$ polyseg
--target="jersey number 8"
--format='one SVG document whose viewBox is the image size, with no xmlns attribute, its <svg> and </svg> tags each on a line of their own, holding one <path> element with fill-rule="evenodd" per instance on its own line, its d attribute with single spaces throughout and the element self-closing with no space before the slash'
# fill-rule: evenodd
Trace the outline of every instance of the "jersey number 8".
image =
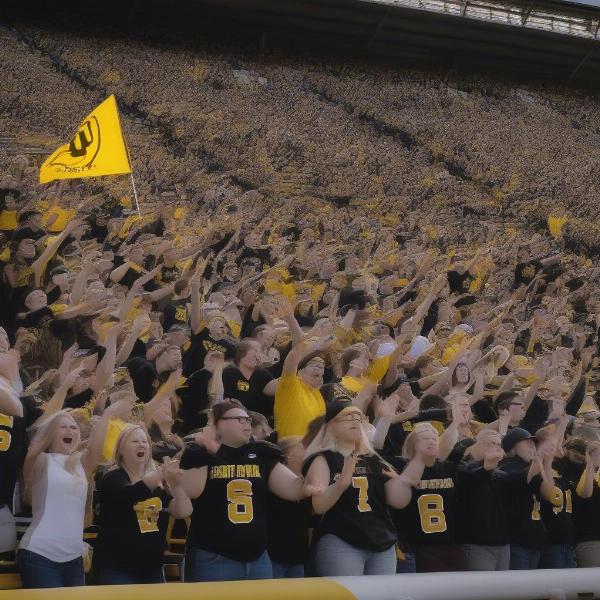
<svg viewBox="0 0 600 600">
<path fill-rule="evenodd" d="M 250 523 L 253 519 L 252 488 L 252 484 L 249 480 L 243 479 L 236 479 L 231 481 L 227 484 L 228 516 L 231 523 L 238 524 Z"/>
<path fill-rule="evenodd" d="M 444 505 L 442 496 L 438 494 L 426 494 L 419 497 L 417 502 L 421 524 L 423 532 L 427 534 L 436 533 L 440 533 L 446 531 L 447 527 L 444 511 Z"/>
</svg>

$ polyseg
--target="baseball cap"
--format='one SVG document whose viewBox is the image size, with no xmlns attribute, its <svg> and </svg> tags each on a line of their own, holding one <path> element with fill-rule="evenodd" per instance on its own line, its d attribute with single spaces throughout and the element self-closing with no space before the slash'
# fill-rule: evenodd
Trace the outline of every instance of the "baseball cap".
<svg viewBox="0 0 600 600">
<path fill-rule="evenodd" d="M 522 428 L 516 427 L 509 430 L 505 436 L 502 441 L 502 447 L 505 452 L 509 452 L 519 442 L 534 438 L 528 431 Z"/>
</svg>

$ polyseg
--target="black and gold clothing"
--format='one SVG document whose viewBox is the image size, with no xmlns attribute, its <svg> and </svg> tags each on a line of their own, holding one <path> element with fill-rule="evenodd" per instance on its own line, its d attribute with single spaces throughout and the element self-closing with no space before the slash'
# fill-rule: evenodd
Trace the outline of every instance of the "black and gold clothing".
<svg viewBox="0 0 600 600">
<path fill-rule="evenodd" d="M 28 440 L 27 435 L 27 430 L 42 413 L 42 409 L 33 397 L 26 397 L 21 400 L 23 407 L 23 417 L 16 417 L 0 414 L 0 506 L 5 505 L 12 507 L 14 489 L 27 451 Z"/>
<path fill-rule="evenodd" d="M 413 429 L 415 424 L 422 422 L 428 422 L 432 424 L 439 434 L 443 433 L 448 423 L 448 413 L 446 409 L 437 409 L 433 408 L 420 411 L 416 416 L 410 419 L 391 425 L 384 445 L 384 451 L 386 456 L 401 456 L 402 450 L 406 438 Z"/>
<path fill-rule="evenodd" d="M 411 547 L 453 545 L 456 541 L 456 511 L 457 489 L 456 483 L 457 465 L 449 461 L 442 461 L 436 460 L 432 466 L 425 467 L 419 486 L 414 489 L 410 503 L 403 510 L 392 510 L 392 514 L 400 539 L 407 542 Z M 403 457 L 390 458 L 391 464 L 401 472 L 409 462 Z"/>
<path fill-rule="evenodd" d="M 124 275 L 118 283 L 130 289 L 135 281 L 141 277 L 145 274 L 145 270 L 142 266 L 137 264 L 138 263 L 130 262 L 128 264 L 128 269 Z"/>
<path fill-rule="evenodd" d="M 358 458 L 351 484 L 342 494 L 334 506 L 323 516 L 315 530 L 316 539 L 330 533 L 355 547 L 375 552 L 382 552 L 393 546 L 397 540 L 393 522 L 387 504 L 385 494 L 385 483 L 390 479 L 384 472 L 386 465 L 376 455 L 363 455 Z M 321 456 L 326 460 L 330 471 L 329 486 L 339 479 L 343 468 L 344 457 L 341 453 L 328 450 L 312 457 L 306 462 L 303 469 L 305 474 L 316 457 Z"/>
<path fill-rule="evenodd" d="M 222 352 L 225 356 L 226 361 L 232 359 L 235 353 L 236 345 L 231 341 L 227 339 L 216 340 L 211 337 L 208 329 L 204 328 L 199 333 L 191 335 L 190 344 L 183 357 L 183 374 L 187 376 L 199 369 L 203 368 L 205 355 L 211 351 L 215 351 Z"/>
<path fill-rule="evenodd" d="M 530 465 L 518 457 L 505 458 L 493 474 L 492 480 L 500 495 L 506 514 L 510 543 L 532 549 L 542 549 L 546 536 L 546 529 L 542 520 L 540 510 L 540 488 L 542 481 L 541 476 L 536 474 L 528 484 L 527 479 Z"/>
<path fill-rule="evenodd" d="M 246 409 L 258 412 L 270 419 L 273 415 L 274 397 L 269 397 L 263 393 L 264 387 L 274 379 L 273 375 L 265 369 L 256 368 L 247 380 L 238 367 L 232 365 L 225 368 L 222 376 L 224 388 L 224 398 L 230 398 L 237 399 L 244 405 Z"/>
<path fill-rule="evenodd" d="M 189 316 L 188 305 L 189 299 L 182 298 L 180 299 L 172 300 L 164 307 L 163 316 L 163 330 L 167 331 L 174 325 L 187 325 Z"/>
<path fill-rule="evenodd" d="M 470 544 L 490 546 L 502 546 L 509 542 L 506 517 L 503 504 L 500 497 L 492 483 L 493 470 L 485 470 L 482 462 L 474 461 L 460 462 L 458 475 L 457 520 L 457 541 L 464 544 Z"/>
<path fill-rule="evenodd" d="M 204 550 L 241 562 L 254 561 L 264 553 L 268 546 L 267 505 L 268 479 L 272 470 L 280 460 L 280 449 L 267 442 L 252 442 L 238 448 L 222 445 L 214 456 L 201 447 L 193 443 L 187 447 L 181 459 L 181 469 L 208 468 L 207 480 L 203 493 L 193 501 L 192 519 L 187 541 L 187 548 Z"/>
<path fill-rule="evenodd" d="M 309 529 L 311 521 L 311 499 L 307 498 L 299 502 L 288 501 L 269 493 L 268 524 L 269 539 L 268 548 L 269 557 L 272 561 L 289 565 L 303 565 L 307 562 L 309 546 Z"/>
<path fill-rule="evenodd" d="M 141 577 L 152 573 L 161 566 L 166 542 L 166 531 L 168 520 L 167 508 L 171 498 L 163 488 L 149 489 L 142 480 L 132 485 L 126 470 L 119 468 L 107 472 L 100 482 L 99 489 L 100 512 L 98 521 L 99 531 L 94 548 L 93 563 L 95 565 L 133 573 Z"/>
<path fill-rule="evenodd" d="M 591 541 L 600 541 L 600 483 L 596 475 L 593 485 L 593 490 L 591 498 L 582 498 L 575 494 L 574 501 L 574 523 L 575 543 Z"/>
<path fill-rule="evenodd" d="M 555 503 L 548 502 L 542 498 L 540 502 L 541 507 L 540 512 L 547 532 L 545 544 L 567 546 L 574 544 L 573 499 L 576 494 L 576 484 L 570 481 L 561 471 L 559 462 L 555 462 L 553 466 L 553 475 L 555 490 Z"/>
</svg>

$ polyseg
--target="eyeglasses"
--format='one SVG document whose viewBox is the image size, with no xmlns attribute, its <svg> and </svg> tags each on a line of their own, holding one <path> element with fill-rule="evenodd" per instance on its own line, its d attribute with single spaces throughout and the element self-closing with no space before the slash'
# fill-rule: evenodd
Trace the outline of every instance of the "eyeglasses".
<svg viewBox="0 0 600 600">
<path fill-rule="evenodd" d="M 354 413 L 338 420 L 340 422 L 362 422 L 364 419 L 363 415 L 356 413 Z"/>
<path fill-rule="evenodd" d="M 221 420 L 237 420 L 239 424 L 243 425 L 244 424 L 250 424 L 252 420 L 253 419 L 249 416 L 239 416 L 233 417 L 222 417 Z"/>
</svg>

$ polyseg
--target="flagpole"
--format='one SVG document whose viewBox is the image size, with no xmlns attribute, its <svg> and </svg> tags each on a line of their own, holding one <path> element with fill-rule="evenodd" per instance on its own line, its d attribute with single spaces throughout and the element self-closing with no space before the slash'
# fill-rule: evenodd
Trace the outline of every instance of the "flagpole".
<svg viewBox="0 0 600 600">
<path fill-rule="evenodd" d="M 141 213 L 138 201 L 137 192 L 133 175 L 133 171 L 130 172 L 130 173 L 133 190 L 136 208 L 139 216 L 141 217 Z"/>
</svg>

